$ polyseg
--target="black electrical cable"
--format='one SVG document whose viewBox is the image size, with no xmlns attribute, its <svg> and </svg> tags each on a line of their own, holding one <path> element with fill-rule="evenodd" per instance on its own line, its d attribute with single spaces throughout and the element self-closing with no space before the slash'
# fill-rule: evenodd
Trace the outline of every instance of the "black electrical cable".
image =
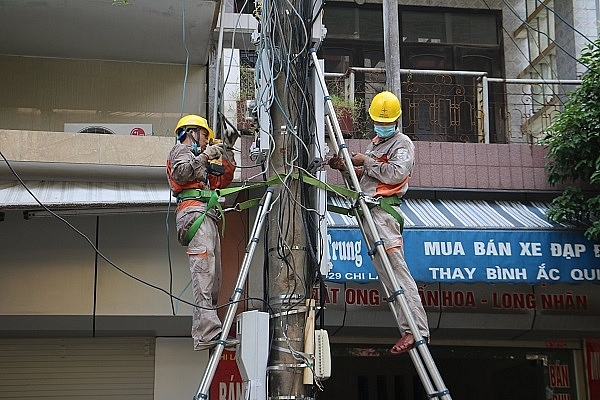
<svg viewBox="0 0 600 400">
<path fill-rule="evenodd" d="M 171 296 L 173 292 L 173 272 L 171 256 L 170 245 L 170 231 L 169 218 L 171 207 L 171 195 L 169 192 L 169 197 L 166 215 L 165 218 L 166 231 L 167 251 L 167 255 L 169 270 L 169 292 Z M 176 313 L 173 297 L 170 296 L 170 303 L 173 317 Z"/>
<path fill-rule="evenodd" d="M 332 337 L 336 335 L 339 331 L 345 327 L 345 323 L 347 315 L 348 310 L 347 309 L 347 304 L 345 300 L 343 301 L 344 305 L 344 309 L 342 321 L 341 325 L 330 335 Z M 343 290 L 344 296 L 347 289 L 347 284 L 348 283 L 344 282 L 343 286 Z"/>
<path fill-rule="evenodd" d="M 92 333 L 93 337 L 96 337 L 96 323 L 97 301 L 98 277 L 98 255 L 96 252 L 94 255 L 94 274 L 93 297 L 93 310 Z M 99 216 L 96 216 L 96 225 L 95 236 L 96 234 L 95 241 L 96 247 L 100 246 L 99 245 L 99 225 L 100 221 Z"/>
</svg>

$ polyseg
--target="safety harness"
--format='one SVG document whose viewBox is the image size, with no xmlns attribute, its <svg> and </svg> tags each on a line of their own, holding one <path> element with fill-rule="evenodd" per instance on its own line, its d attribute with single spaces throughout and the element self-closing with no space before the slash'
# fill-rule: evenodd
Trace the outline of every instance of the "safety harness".
<svg viewBox="0 0 600 400">
<path fill-rule="evenodd" d="M 377 199 L 379 201 L 379 205 L 383 210 L 387 212 L 391 215 L 399 222 L 400 226 L 400 232 L 403 233 L 404 224 L 404 220 L 402 216 L 393 206 L 401 206 L 401 200 L 397 195 L 393 195 L 388 197 L 381 197 Z M 374 208 L 377 204 L 370 205 L 373 204 L 368 202 L 369 208 Z"/>
<path fill-rule="evenodd" d="M 188 189 L 181 192 L 177 195 L 177 201 L 180 203 L 186 200 L 197 200 L 206 203 L 206 209 L 193 223 L 188 230 L 184 239 L 186 247 L 189 244 L 203 222 L 209 210 L 215 207 L 219 210 L 222 218 L 223 216 L 223 211 L 218 199 L 221 197 L 219 190 Z M 222 228 L 224 231 L 224 226 Z"/>
<path fill-rule="evenodd" d="M 275 181 L 273 178 L 267 181 L 247 186 L 218 189 L 213 190 L 197 189 L 187 189 L 182 191 L 176 195 L 178 204 L 187 200 L 195 200 L 206 203 L 206 209 L 192 224 L 188 230 L 184 240 L 184 245 L 188 245 L 197 232 L 204 220 L 208 212 L 214 207 L 216 207 L 223 221 L 221 231 L 224 236 L 225 224 L 224 211 L 219 201 L 219 199 L 225 196 L 242 190 L 269 185 Z M 236 209 L 240 211 L 251 207 L 259 203 L 260 199 L 252 199 L 239 204 Z"/>
</svg>

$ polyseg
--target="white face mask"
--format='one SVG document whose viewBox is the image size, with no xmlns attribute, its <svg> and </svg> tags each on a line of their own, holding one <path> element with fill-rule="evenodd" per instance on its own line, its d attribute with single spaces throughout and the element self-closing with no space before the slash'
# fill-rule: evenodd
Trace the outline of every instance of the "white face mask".
<svg viewBox="0 0 600 400">
<path fill-rule="evenodd" d="M 382 138 L 386 138 L 390 137 L 395 133 L 396 129 L 394 125 L 374 125 L 374 130 L 377 135 L 378 136 Z"/>
</svg>

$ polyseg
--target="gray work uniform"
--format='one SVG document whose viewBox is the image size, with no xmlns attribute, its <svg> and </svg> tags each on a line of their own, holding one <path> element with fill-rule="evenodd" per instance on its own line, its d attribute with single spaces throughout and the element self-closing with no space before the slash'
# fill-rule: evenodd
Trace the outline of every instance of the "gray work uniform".
<svg viewBox="0 0 600 400">
<path fill-rule="evenodd" d="M 207 342 L 221 333 L 222 325 L 215 308 L 217 304 L 222 279 L 220 234 L 217 223 L 219 216 L 218 212 L 213 208 L 208 213 L 187 247 L 194 302 L 198 307 L 194 307 L 191 334 L 193 338 L 195 347 L 202 342 Z M 167 162 L 167 175 L 172 192 L 176 195 L 187 189 L 200 189 L 207 190 L 227 187 L 232 180 L 235 167 L 231 151 L 225 152 L 223 159 L 225 173 L 220 176 L 207 175 L 207 169 L 208 161 L 205 155 L 201 154 L 197 156 L 192 152 L 192 147 L 182 144 L 176 144 L 169 154 Z M 185 245 L 185 238 L 191 225 L 206 211 L 206 202 L 194 199 L 180 201 L 177 208 L 176 223 L 178 237 L 180 244 Z"/>
<path fill-rule="evenodd" d="M 377 137 L 370 143 L 365 151 L 367 157 L 362 167 L 355 167 L 360 179 L 360 187 L 364 194 L 375 198 L 396 195 L 401 198 L 408 189 L 408 181 L 414 166 L 414 145 L 409 137 L 397 130 L 394 135 L 386 139 Z M 385 248 L 396 278 L 404 291 L 407 302 L 422 336 L 429 337 L 429 333 L 427 317 L 419 295 L 416 283 L 409 270 L 404 258 L 404 248 L 400 224 L 394 217 L 379 206 L 371 208 L 371 214 Z M 400 288 L 394 288 L 378 256 L 374 257 L 374 266 L 382 283 L 391 295 Z M 410 332 L 408 322 L 401 309 L 399 302 L 395 300 L 392 304 L 399 320 L 400 329 L 403 334 Z M 370 243 L 374 243 L 375 239 L 367 227 L 365 227 Z M 400 206 L 393 206 L 399 214 Z"/>
</svg>

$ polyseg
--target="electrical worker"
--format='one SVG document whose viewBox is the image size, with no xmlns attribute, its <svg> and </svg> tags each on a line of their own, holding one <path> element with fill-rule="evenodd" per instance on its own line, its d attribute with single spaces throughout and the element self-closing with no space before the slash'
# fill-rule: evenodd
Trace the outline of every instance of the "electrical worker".
<svg viewBox="0 0 600 400">
<path fill-rule="evenodd" d="M 400 199 L 408 189 L 408 182 L 414 166 L 414 145 L 409 137 L 403 134 L 398 128 L 401 107 L 397 96 L 387 90 L 375 95 L 370 105 L 369 114 L 374 123 L 374 130 L 377 136 L 371 141 L 364 153 L 352 153 L 351 161 L 359 179 L 360 187 L 364 194 L 378 200 L 379 204 L 370 209 L 371 214 L 398 282 L 403 290 L 409 307 L 422 337 L 428 342 L 429 334 L 427 317 L 419 295 L 416 283 L 409 270 L 404 258 L 403 240 L 402 236 L 403 222 L 400 212 Z M 415 340 L 399 302 L 396 300 L 392 303 L 398 316 L 402 336 L 391 349 L 391 353 L 400 354 L 408 351 L 414 346 Z M 395 293 L 399 288 L 393 287 L 389 278 L 379 257 L 375 257 L 374 265 L 382 283 L 390 294 Z M 344 160 L 335 154 L 329 161 L 329 166 L 347 175 Z M 370 243 L 377 241 L 366 228 Z"/>
<path fill-rule="evenodd" d="M 220 237 L 217 223 L 221 215 L 214 206 L 216 196 L 214 189 L 226 188 L 232 181 L 235 168 L 235 164 L 232 152 L 221 144 L 211 144 L 214 139 L 214 133 L 208 124 L 206 119 L 197 115 L 186 115 L 179 120 L 174 132 L 178 142 L 172 147 L 167 160 L 167 171 L 168 181 L 173 194 L 177 199 L 176 225 L 179 242 L 187 248 L 195 306 L 193 311 L 192 334 L 195 350 L 204 350 L 215 346 L 221 334 L 222 326 L 215 307 L 217 303 L 221 284 L 221 256 Z M 236 344 L 232 340 L 227 339 L 225 346 Z"/>
</svg>

